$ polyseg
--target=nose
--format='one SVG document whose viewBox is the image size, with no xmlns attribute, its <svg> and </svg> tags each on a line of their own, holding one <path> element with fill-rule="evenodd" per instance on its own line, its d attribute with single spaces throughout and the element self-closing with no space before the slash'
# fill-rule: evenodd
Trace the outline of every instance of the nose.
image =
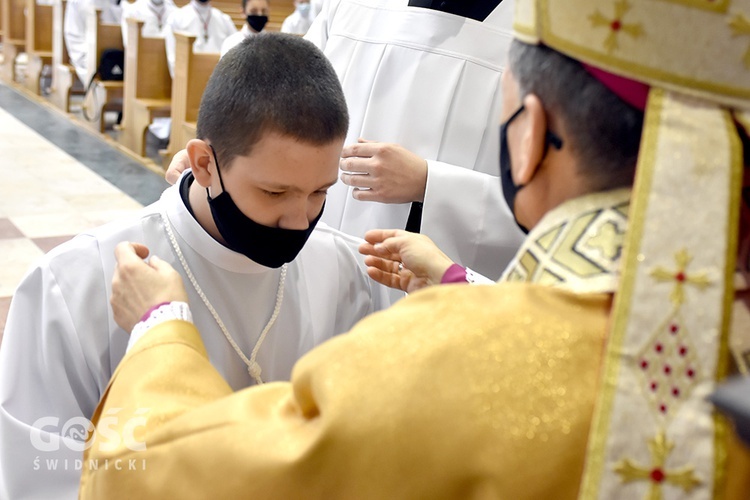
<svg viewBox="0 0 750 500">
<path fill-rule="evenodd" d="M 311 220 L 318 214 L 316 212 L 312 217 L 309 217 L 309 207 L 307 200 L 303 200 L 295 201 L 295 203 L 287 209 L 277 224 L 283 229 L 300 230 L 304 230 L 308 228 Z"/>
</svg>

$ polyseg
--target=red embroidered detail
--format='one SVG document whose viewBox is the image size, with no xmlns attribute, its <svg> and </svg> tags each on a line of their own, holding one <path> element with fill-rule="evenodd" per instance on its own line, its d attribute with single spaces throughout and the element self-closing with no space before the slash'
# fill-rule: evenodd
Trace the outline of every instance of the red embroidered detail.
<svg viewBox="0 0 750 500">
<path fill-rule="evenodd" d="M 687 372 L 686 371 L 688 377 L 693 378 L 695 374 L 694 370 L 691 368 L 692 369 L 688 369 Z"/>
<path fill-rule="evenodd" d="M 618 19 L 616 19 L 612 21 L 610 26 L 612 30 L 616 32 L 620 30 L 622 26 L 621 23 L 622 22 Z"/>
<path fill-rule="evenodd" d="M 665 479 L 665 475 L 661 468 L 656 468 L 651 471 L 650 476 L 651 480 L 654 482 L 658 483 L 662 483 Z"/>
<path fill-rule="evenodd" d="M 645 370 L 647 369 L 649 365 L 648 361 L 644 359 L 645 360 L 642 360 L 640 364 L 641 368 Z"/>
<path fill-rule="evenodd" d="M 663 404 L 661 404 L 659 408 L 662 413 L 666 413 L 667 411 L 667 406 Z"/>
<path fill-rule="evenodd" d="M 664 368 L 664 373 L 668 375 L 672 373 L 671 372 L 672 370 L 670 365 L 665 365 Z"/>
<path fill-rule="evenodd" d="M 685 281 L 686 277 L 685 273 L 681 271 L 675 275 L 675 280 L 681 283 L 682 283 Z"/>
<path fill-rule="evenodd" d="M 673 324 L 671 325 L 670 326 L 670 331 L 672 334 L 676 334 L 679 330 L 679 329 L 678 325 L 674 324 Z"/>
<path fill-rule="evenodd" d="M 679 397 L 680 393 L 680 392 L 679 388 L 675 387 L 672 389 L 672 393 L 674 397 Z"/>
<path fill-rule="evenodd" d="M 656 352 L 661 353 L 663 349 L 663 345 L 660 343 L 658 344 L 656 344 L 655 348 Z"/>
<path fill-rule="evenodd" d="M 687 353 L 687 347 L 683 346 L 681 346 L 679 350 L 679 354 L 684 357 Z"/>
<path fill-rule="evenodd" d="M 655 382 L 651 382 L 650 388 L 651 386 L 652 391 L 656 391 L 658 387 L 658 384 Z"/>
</svg>

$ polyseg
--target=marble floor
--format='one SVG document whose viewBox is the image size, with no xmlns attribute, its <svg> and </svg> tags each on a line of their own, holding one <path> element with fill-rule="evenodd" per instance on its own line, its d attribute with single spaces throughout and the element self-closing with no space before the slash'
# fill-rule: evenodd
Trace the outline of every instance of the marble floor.
<svg viewBox="0 0 750 500">
<path fill-rule="evenodd" d="M 70 119 L 46 106 L 30 100 L 12 88 L 0 83 L 0 254 L 4 263 L 0 268 L 0 333 L 4 330 L 7 313 L 14 290 L 31 265 L 46 252 L 80 232 L 118 218 L 156 200 L 167 185 L 162 178 Z"/>
</svg>

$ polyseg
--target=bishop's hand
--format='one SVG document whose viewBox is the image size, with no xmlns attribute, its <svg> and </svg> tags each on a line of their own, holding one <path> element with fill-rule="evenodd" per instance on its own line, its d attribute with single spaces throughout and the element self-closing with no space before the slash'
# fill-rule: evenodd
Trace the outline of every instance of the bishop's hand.
<svg viewBox="0 0 750 500">
<path fill-rule="evenodd" d="M 384 285 L 410 293 L 430 285 L 439 284 L 444 274 L 454 262 L 442 252 L 428 236 L 401 230 L 370 230 L 365 235 L 366 242 L 359 246 L 359 250 L 365 257 L 368 275 L 374 280 Z"/>
<path fill-rule="evenodd" d="M 139 243 L 121 242 L 115 249 L 115 255 L 117 263 L 112 283 L 112 292 L 110 301 L 116 323 L 127 332 L 131 332 L 133 328 L 147 311 L 154 306 L 166 302 L 180 301 L 187 302 L 187 295 L 180 275 L 167 263 L 155 256 L 146 261 L 149 251 L 147 247 Z"/>
</svg>

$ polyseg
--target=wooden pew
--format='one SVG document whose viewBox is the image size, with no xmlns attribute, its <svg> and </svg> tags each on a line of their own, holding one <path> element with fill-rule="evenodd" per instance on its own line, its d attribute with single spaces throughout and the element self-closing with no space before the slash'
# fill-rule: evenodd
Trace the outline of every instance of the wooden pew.
<svg viewBox="0 0 750 500">
<path fill-rule="evenodd" d="M 185 33 L 175 32 L 175 40 L 176 44 L 174 77 L 172 81 L 171 133 L 168 149 L 161 152 L 165 169 L 167 168 L 172 157 L 175 153 L 184 148 L 189 139 L 196 138 L 196 125 L 201 98 L 209 78 L 219 59 L 219 53 L 193 53 L 193 44 L 196 37 Z"/>
<path fill-rule="evenodd" d="M 70 63 L 64 40 L 63 28 L 64 24 L 64 14 L 67 4 L 67 0 L 55 0 L 53 6 L 52 75 L 52 84 L 50 90 L 50 99 L 54 105 L 67 113 L 70 111 L 70 97 L 76 87 L 82 91 L 83 83 L 78 78 L 73 67 Z"/>
<path fill-rule="evenodd" d="M 125 56 L 125 70 L 123 118 L 119 140 L 124 146 L 140 156 L 145 156 L 145 138 L 148 126 L 155 117 L 170 117 L 172 85 L 167 63 L 164 39 L 141 36 L 143 21 L 127 18 L 128 44 Z"/>
<path fill-rule="evenodd" d="M 24 14 L 25 0 L 1 0 L 0 8 L 2 11 L 2 19 L 3 41 L 2 47 L 3 59 L 3 63 L 0 69 L 0 77 L 7 82 L 11 82 L 15 81 L 15 60 L 17 55 L 23 51 L 26 43 L 25 36 L 25 23 Z"/>
<path fill-rule="evenodd" d="M 101 9 L 89 11 L 86 24 L 86 38 L 88 46 L 87 57 L 87 81 L 82 83 L 87 86 L 97 70 L 104 50 L 109 49 L 118 49 L 123 50 L 121 24 L 107 24 L 101 22 Z M 103 133 L 105 128 L 104 111 L 122 111 L 124 81 L 102 81 L 97 77 L 84 103 L 88 110 L 89 114 L 97 117 L 95 121 L 83 120 L 87 125 L 91 126 L 97 131 Z"/>
<path fill-rule="evenodd" d="M 24 86 L 36 94 L 41 94 L 40 82 L 42 71 L 45 65 L 50 65 L 52 61 L 53 9 L 52 5 L 38 5 L 35 0 L 26 0 L 26 44 L 25 48 L 28 58 Z"/>
</svg>

